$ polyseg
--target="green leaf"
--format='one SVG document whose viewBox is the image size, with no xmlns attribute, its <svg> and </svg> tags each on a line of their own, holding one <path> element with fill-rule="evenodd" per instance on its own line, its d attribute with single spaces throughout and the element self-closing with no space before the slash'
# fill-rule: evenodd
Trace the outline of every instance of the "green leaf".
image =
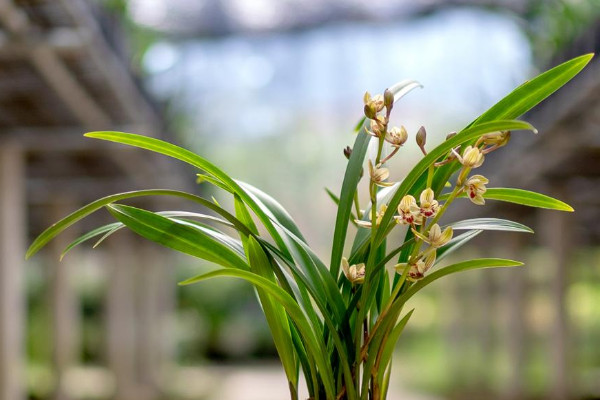
<svg viewBox="0 0 600 400">
<path fill-rule="evenodd" d="M 546 195 L 521 189 L 509 188 L 488 188 L 484 195 L 485 200 L 495 200 L 523 205 L 538 208 L 542 208 L 562 211 L 573 212 L 574 210 L 571 206 L 561 201 Z M 467 194 L 463 193 L 458 197 L 465 198 Z"/>
<path fill-rule="evenodd" d="M 325 357 L 327 353 L 323 343 L 313 330 L 307 318 L 293 298 L 277 285 L 262 277 L 251 272 L 235 269 L 224 269 L 213 271 L 209 273 L 191 278 L 180 283 L 180 285 L 188 285 L 212 278 L 223 276 L 236 277 L 245 280 L 266 291 L 276 299 L 285 309 L 288 314 L 295 324 L 303 339 L 308 350 L 307 353 L 316 366 L 323 381 L 327 399 L 334 399 L 336 394 L 334 381 L 329 364 Z"/>
<path fill-rule="evenodd" d="M 275 199 L 264 192 L 249 184 L 241 181 L 235 180 L 249 195 L 253 196 L 255 202 L 272 220 L 283 226 L 301 240 L 306 243 L 306 241 L 296 223 L 286 209 L 278 202 Z"/>
<path fill-rule="evenodd" d="M 589 62 L 593 58 L 593 54 L 587 54 L 575 58 L 561 64 L 539 75 L 533 79 L 524 83 L 514 90 L 474 121 L 474 125 L 494 120 L 503 119 L 513 119 L 522 115 L 531 109 L 553 93 L 578 74 Z"/>
<path fill-rule="evenodd" d="M 494 218 L 478 218 L 474 219 L 469 219 L 451 223 L 447 225 L 453 228 L 453 230 L 485 230 L 508 231 L 518 232 L 533 233 L 532 229 L 522 224 L 510 220 Z"/>
<path fill-rule="evenodd" d="M 340 200 L 338 207 L 334 232 L 330 265 L 330 270 L 333 277 L 337 278 L 342 258 L 349 220 L 352 210 L 354 195 L 356 193 L 358 182 L 360 181 L 363 162 L 367 151 L 369 142 L 371 138 L 366 132 L 363 126 L 356 139 L 353 146 L 353 150 L 346 169 L 339 198 Z"/>
<path fill-rule="evenodd" d="M 437 270 L 427 275 L 422 279 L 416 282 L 403 294 L 397 299 L 398 303 L 404 304 L 406 301 L 420 290 L 431 283 L 443 277 L 454 273 L 471 270 L 498 267 L 508 267 L 523 266 L 522 262 L 507 259 L 491 258 L 481 258 L 457 263 Z"/>
<path fill-rule="evenodd" d="M 161 216 L 152 212 L 128 206 L 113 204 L 105 206 L 116 219 L 124 224 L 133 231 L 149 240 L 178 251 L 230 268 L 249 269 L 247 263 L 240 256 L 237 251 L 223 241 L 216 240 L 205 232 L 197 228 L 182 224 Z"/>
<path fill-rule="evenodd" d="M 196 167 L 211 175 L 223 184 L 218 186 L 225 188 L 230 192 L 239 195 L 243 202 L 254 212 L 283 252 L 288 254 L 288 250 L 268 215 L 265 214 L 263 210 L 245 190 L 228 175 L 216 166 L 204 158 L 190 151 L 170 143 L 157 139 L 141 135 L 121 132 L 109 131 L 88 132 L 84 136 L 123 144 L 148 150 L 174 158 Z M 217 183 L 213 179 L 212 183 Z"/>
<path fill-rule="evenodd" d="M 452 238 L 449 242 L 437 249 L 436 254 L 436 262 L 438 263 L 445 257 L 464 245 L 482 232 L 482 230 L 472 230 L 456 236 Z"/>
<path fill-rule="evenodd" d="M 339 206 L 339 199 L 330 189 L 326 188 L 325 189 L 325 190 L 328 195 L 337 206 Z M 349 218 L 349 222 L 353 224 L 356 228 L 358 226 L 356 222 L 355 221 L 357 218 L 355 214 L 351 211 Z"/>
<path fill-rule="evenodd" d="M 61 253 L 60 258 L 62 260 L 70 250 L 79 245 L 100 235 L 104 235 L 92 246 L 95 248 L 105 239 L 125 226 L 125 225 L 119 222 L 117 222 L 99 227 L 82 235 L 71 242 Z M 174 217 L 188 217 L 204 219 L 220 223 L 231 228 L 234 225 L 222 219 L 209 215 L 183 211 L 163 211 L 156 214 L 169 218 Z"/>
<path fill-rule="evenodd" d="M 576 76 L 589 62 L 592 58 L 594 54 L 587 54 L 575 58 L 553 68 L 524 83 L 510 93 L 475 120 L 469 124 L 467 128 L 490 121 L 504 119 L 514 119 L 519 117 L 534 107 Z M 458 170 L 459 164 L 455 162 L 443 166 L 436 171 L 432 187 L 435 193 L 439 194 L 443 186 L 454 172 Z"/>
<path fill-rule="evenodd" d="M 63 231 L 78 221 L 107 205 L 124 199 L 148 196 L 171 196 L 184 198 L 200 204 L 218 213 L 234 225 L 236 229 L 246 233 L 249 230 L 232 215 L 218 206 L 198 196 L 181 191 L 161 189 L 153 189 L 127 192 L 111 195 L 97 200 L 79 209 L 52 225 L 39 235 L 30 246 L 26 254 L 27 259 L 35 254 L 51 240 Z"/>
<path fill-rule="evenodd" d="M 61 261 L 67 253 L 72 249 L 78 245 L 105 233 L 110 232 L 123 226 L 125 226 L 119 222 L 116 222 L 99 227 L 91 231 L 84 234 L 77 238 L 68 245 L 62 252 L 60 256 Z"/>
<path fill-rule="evenodd" d="M 387 339 L 384 344 L 384 349 L 381 357 L 380 366 L 380 370 L 384 370 L 390 361 L 392 357 L 396 344 L 400 336 L 412 315 L 415 309 L 412 309 L 403 317 L 393 329 L 390 333 Z"/>
</svg>

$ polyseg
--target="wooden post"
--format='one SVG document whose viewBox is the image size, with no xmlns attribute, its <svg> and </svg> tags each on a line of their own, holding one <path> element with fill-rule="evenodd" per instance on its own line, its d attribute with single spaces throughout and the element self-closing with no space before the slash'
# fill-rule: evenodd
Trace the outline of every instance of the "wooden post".
<svg viewBox="0 0 600 400">
<path fill-rule="evenodd" d="M 23 284 L 24 262 L 24 243 L 26 236 L 26 202 L 24 190 L 25 173 L 23 152 L 17 143 L 8 141 L 0 143 L 0 400 L 20 400 L 25 398 L 22 375 L 24 371 L 23 359 L 24 355 L 23 345 L 25 304 L 25 296 Z"/>
<path fill-rule="evenodd" d="M 510 369 L 507 379 L 506 390 L 504 394 L 505 398 L 512 400 L 522 399 L 525 394 L 525 375 L 527 356 L 526 346 L 527 328 L 524 313 L 526 306 L 527 268 L 513 268 L 503 272 L 509 277 L 505 281 L 506 297 L 508 308 L 506 329 L 503 334 L 506 339 L 506 343 Z M 524 251 L 523 238 L 516 234 L 507 234 L 502 247 L 503 257 L 522 261 L 526 261 Z"/>
<path fill-rule="evenodd" d="M 549 399 L 569 399 L 568 348 L 568 318 L 565 303 L 568 275 L 569 260 L 572 241 L 570 225 L 571 219 L 568 213 L 552 211 L 540 211 L 540 232 L 543 236 L 543 243 L 551 253 L 552 265 L 549 266 L 549 271 L 552 275 L 550 289 L 550 297 L 554 314 L 554 319 L 551 333 L 549 354 L 551 358 L 549 362 L 552 367 Z M 554 193 L 557 198 L 565 199 L 564 194 Z"/>
<path fill-rule="evenodd" d="M 72 279 L 71 271 L 77 260 L 77 255 L 75 251 L 69 254 L 64 260 L 60 262 L 60 254 L 72 239 L 68 231 L 51 241 L 51 251 L 49 257 L 48 273 L 49 277 L 49 302 L 51 309 L 52 323 L 52 360 L 56 381 L 56 386 L 53 395 L 53 400 L 69 400 L 70 398 L 64 387 L 64 381 L 67 370 L 75 365 L 79 352 L 79 328 L 80 322 L 79 303 Z M 67 201 L 53 204 L 52 221 L 56 221 L 63 217 L 75 208 L 72 202 Z"/>
<path fill-rule="evenodd" d="M 136 352 L 136 334 L 135 327 L 136 323 L 135 294 L 136 269 L 137 257 L 140 255 L 130 232 L 120 232 L 108 241 L 110 248 L 110 258 L 108 286 L 106 301 L 105 316 L 107 331 L 107 352 L 109 369 L 113 372 L 116 380 L 116 387 L 115 400 L 130 400 L 137 399 Z"/>
<path fill-rule="evenodd" d="M 142 257 L 146 260 L 136 266 L 139 285 L 138 300 L 138 321 L 139 325 L 138 336 L 138 370 L 140 382 L 144 388 L 145 399 L 155 399 L 159 397 L 159 374 L 164 362 L 164 345 L 163 338 L 165 334 L 164 319 L 164 310 L 162 306 L 164 298 L 163 294 L 165 285 L 174 285 L 165 273 L 165 257 L 162 249 L 158 249 L 156 244 L 144 245 Z"/>
</svg>

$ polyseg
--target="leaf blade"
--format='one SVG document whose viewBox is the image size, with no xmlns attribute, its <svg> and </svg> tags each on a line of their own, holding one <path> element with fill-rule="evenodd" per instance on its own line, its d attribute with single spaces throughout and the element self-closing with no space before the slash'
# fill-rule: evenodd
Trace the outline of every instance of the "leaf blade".
<svg viewBox="0 0 600 400">
<path fill-rule="evenodd" d="M 568 212 L 572 212 L 575 210 L 568 204 L 552 197 L 539 193 L 522 189 L 510 188 L 488 188 L 484 195 L 485 200 L 494 200 L 517 204 L 537 208 L 541 208 Z M 467 196 L 463 193 L 457 197 L 464 198 Z"/>
</svg>

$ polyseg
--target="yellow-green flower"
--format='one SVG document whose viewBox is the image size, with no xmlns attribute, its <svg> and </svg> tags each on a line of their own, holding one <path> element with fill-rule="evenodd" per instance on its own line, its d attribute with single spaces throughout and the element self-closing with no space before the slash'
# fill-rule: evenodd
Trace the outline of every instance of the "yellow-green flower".
<svg viewBox="0 0 600 400">
<path fill-rule="evenodd" d="M 392 128 L 386 133 L 385 140 L 393 146 L 391 147 L 396 147 L 396 148 L 401 146 L 406 142 L 408 138 L 408 134 L 404 126 L 399 127 L 401 128 L 395 127 Z"/>
<path fill-rule="evenodd" d="M 436 252 L 432 249 L 426 252 L 416 260 L 408 263 L 402 263 L 398 264 L 394 267 L 397 273 L 403 274 L 407 267 L 409 270 L 407 275 L 407 279 L 414 282 L 419 280 L 423 278 L 426 272 L 432 267 L 435 262 L 436 258 Z"/>
<path fill-rule="evenodd" d="M 399 215 L 394 217 L 398 224 L 408 224 L 421 225 L 423 221 L 423 218 L 420 212 L 420 208 L 417 204 L 415 198 L 411 195 L 405 195 L 402 199 L 398 207 L 398 211 Z"/>
<path fill-rule="evenodd" d="M 438 201 L 434 199 L 435 194 L 431 188 L 427 188 L 421 193 L 420 198 L 420 212 L 423 217 L 428 218 L 433 217 L 437 214 L 439 207 Z"/>
<path fill-rule="evenodd" d="M 365 272 L 365 264 L 361 263 L 354 265 L 350 266 L 348 261 L 344 256 L 342 259 L 342 267 L 344 274 L 349 281 L 354 284 L 360 284 L 364 282 Z"/>
<path fill-rule="evenodd" d="M 386 168 L 378 167 L 374 167 L 371 161 L 369 159 L 369 171 L 370 177 L 372 182 L 379 186 L 386 187 L 384 186 L 389 186 L 393 185 L 393 182 L 386 182 L 386 180 L 389 176 L 389 170 Z"/>
<path fill-rule="evenodd" d="M 382 111 L 385 105 L 385 100 L 383 95 L 379 94 L 375 95 L 376 96 L 371 96 L 369 92 L 366 92 L 363 99 L 364 101 L 365 106 L 375 114 L 376 113 Z"/>
<path fill-rule="evenodd" d="M 492 145 L 497 147 L 501 147 L 505 145 L 509 142 L 511 134 L 510 131 L 499 131 L 501 132 L 496 132 L 483 135 L 480 140 L 485 145 Z"/>
<path fill-rule="evenodd" d="M 442 231 L 439 225 L 436 223 L 430 227 L 427 237 L 414 229 L 411 229 L 415 235 L 423 240 L 434 248 L 438 248 L 444 245 L 450 241 L 453 235 L 453 231 L 451 227 L 447 227 Z"/>
<path fill-rule="evenodd" d="M 484 156 L 479 147 L 467 146 L 464 151 L 462 157 L 458 157 L 460 162 L 466 167 L 471 168 L 476 168 L 482 165 L 484 161 Z"/>
<path fill-rule="evenodd" d="M 485 205 L 485 200 L 483 196 L 487 189 L 485 185 L 489 183 L 488 179 L 481 175 L 474 175 L 465 182 L 464 188 L 466 192 L 468 197 L 474 204 L 481 205 Z"/>
<path fill-rule="evenodd" d="M 378 227 L 387 209 L 387 204 L 382 204 L 378 212 L 376 214 L 376 219 L 375 223 Z M 370 229 L 372 226 L 372 222 L 363 220 L 355 219 L 356 224 L 361 227 Z"/>
<path fill-rule="evenodd" d="M 376 119 L 372 119 L 370 122 L 370 129 L 367 129 L 367 133 L 375 137 L 380 137 L 385 128 L 385 127 L 380 118 L 378 116 Z"/>
</svg>

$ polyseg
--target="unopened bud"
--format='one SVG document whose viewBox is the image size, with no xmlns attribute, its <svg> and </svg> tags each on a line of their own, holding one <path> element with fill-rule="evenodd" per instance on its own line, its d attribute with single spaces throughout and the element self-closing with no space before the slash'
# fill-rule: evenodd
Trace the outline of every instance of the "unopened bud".
<svg viewBox="0 0 600 400">
<path fill-rule="evenodd" d="M 370 102 L 371 98 L 371 96 L 369 92 L 368 91 L 366 92 L 365 93 L 363 97 L 364 104 L 366 105 Z"/>
<path fill-rule="evenodd" d="M 345 157 L 349 160 L 351 156 L 352 152 L 352 148 L 349 146 L 345 146 L 347 147 L 343 149 L 343 153 Z"/>
<path fill-rule="evenodd" d="M 482 136 L 482 142 L 486 145 L 494 145 L 500 147 L 506 145 L 510 139 L 510 131 L 502 131 L 500 132 L 496 132 L 488 134 Z"/>
<path fill-rule="evenodd" d="M 456 131 L 452 131 L 454 132 L 450 132 L 446 137 L 446 140 L 448 140 L 455 136 L 457 133 Z"/>
<path fill-rule="evenodd" d="M 427 153 L 426 152 L 424 147 L 426 143 L 426 136 L 427 136 L 425 128 L 421 126 L 418 131 L 416 135 L 416 142 L 423 152 L 423 153 Z"/>
<path fill-rule="evenodd" d="M 394 100 L 394 94 L 388 89 L 387 88 L 384 92 L 384 105 L 389 109 L 393 106 Z"/>
</svg>

